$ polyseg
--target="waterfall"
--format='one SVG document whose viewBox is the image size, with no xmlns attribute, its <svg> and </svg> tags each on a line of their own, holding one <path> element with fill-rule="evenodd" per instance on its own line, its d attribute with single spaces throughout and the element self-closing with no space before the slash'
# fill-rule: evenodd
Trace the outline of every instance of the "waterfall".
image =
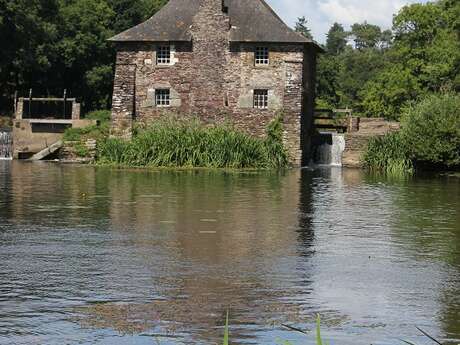
<svg viewBox="0 0 460 345">
<path fill-rule="evenodd" d="M 12 133 L 9 131 L 4 130 L 0 130 L 0 160 L 8 160 L 12 159 Z"/>
<path fill-rule="evenodd" d="M 338 166 L 342 166 L 342 156 L 345 149 L 345 138 L 343 134 L 324 132 L 319 134 L 315 141 L 316 142 L 315 146 L 314 163 L 318 165 Z"/>
</svg>

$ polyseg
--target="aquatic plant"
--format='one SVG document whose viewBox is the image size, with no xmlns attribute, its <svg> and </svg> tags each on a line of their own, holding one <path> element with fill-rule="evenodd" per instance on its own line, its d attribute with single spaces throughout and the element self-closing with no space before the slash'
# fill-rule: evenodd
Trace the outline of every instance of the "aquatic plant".
<svg viewBox="0 0 460 345">
<path fill-rule="evenodd" d="M 330 345 L 329 342 L 326 342 L 322 339 L 321 334 L 321 320 L 320 315 L 317 315 L 316 324 L 316 345 Z M 228 311 L 227 314 L 227 318 L 225 331 L 224 336 L 224 345 L 228 345 Z M 295 345 L 291 342 L 286 340 L 279 339 L 275 342 L 280 345 Z M 285 327 L 291 330 L 302 333 L 303 334 L 307 334 L 305 331 L 298 329 L 294 327 L 283 325 Z M 413 345 L 415 344 L 411 344 L 409 345 Z"/>
<path fill-rule="evenodd" d="M 425 331 L 418 327 L 416 327 L 423 335 L 434 342 L 439 345 L 443 345 L 442 343 L 433 337 Z M 409 345 L 416 345 L 416 344 L 406 340 L 401 339 L 401 341 Z"/>
<path fill-rule="evenodd" d="M 132 140 L 128 142 L 113 138 L 102 140 L 98 143 L 98 163 L 111 164 L 124 166 L 147 167 L 192 167 L 215 168 L 278 168 L 286 166 L 288 161 L 287 154 L 282 141 L 282 134 L 281 119 L 276 119 L 267 130 L 267 135 L 265 139 L 256 138 L 236 130 L 229 125 L 205 125 L 197 120 L 183 120 L 172 119 L 157 121 L 149 126 L 137 130 Z"/>
<path fill-rule="evenodd" d="M 226 320 L 225 326 L 224 335 L 223 345 L 229 345 L 229 311 L 227 311 Z"/>
<path fill-rule="evenodd" d="M 413 171 L 413 164 L 409 157 L 408 149 L 404 142 L 400 133 L 390 133 L 384 136 L 372 138 L 369 143 L 366 151 L 362 159 L 366 167 L 375 171 L 382 171 L 388 174 L 394 175 L 412 173 Z"/>
</svg>

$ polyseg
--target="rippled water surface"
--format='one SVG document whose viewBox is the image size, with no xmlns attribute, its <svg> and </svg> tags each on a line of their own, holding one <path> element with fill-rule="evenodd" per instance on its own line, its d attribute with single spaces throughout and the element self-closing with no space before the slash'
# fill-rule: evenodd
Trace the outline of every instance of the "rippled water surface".
<svg viewBox="0 0 460 345">
<path fill-rule="evenodd" d="M 322 316 L 324 337 L 334 345 L 402 344 L 399 338 L 426 344 L 414 326 L 419 326 L 448 344 L 460 343 L 460 178 L 455 176 L 423 177 L 405 180 L 376 178 L 354 170 L 294 170 L 283 174 L 246 172 L 234 173 L 199 171 L 123 171 L 104 168 L 10 162 L 0 162 L 0 344 L 219 344 L 226 310 L 230 310 L 232 344 L 275 344 L 278 338 L 291 340 L 296 344 L 314 344 L 313 334 L 308 337 L 282 329 L 281 323 L 312 330 L 316 313 Z"/>
</svg>

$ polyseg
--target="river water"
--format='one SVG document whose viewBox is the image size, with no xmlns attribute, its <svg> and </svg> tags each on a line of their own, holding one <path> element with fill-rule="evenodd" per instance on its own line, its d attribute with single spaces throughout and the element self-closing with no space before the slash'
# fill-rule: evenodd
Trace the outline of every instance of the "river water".
<svg viewBox="0 0 460 345">
<path fill-rule="evenodd" d="M 298 344 L 314 344 L 313 332 L 307 336 L 284 329 L 283 324 L 311 330 L 317 313 L 322 317 L 323 337 L 335 345 L 403 344 L 399 338 L 423 344 L 427 343 L 414 326 L 420 327 L 447 344 L 460 344 L 460 178 L 456 175 L 407 179 L 387 179 L 370 176 L 358 170 L 332 169 L 292 171 L 280 173 L 187 171 L 144 171 L 72 166 L 42 163 L 0 162 L 0 344 L 221 344 L 226 310 L 230 313 L 231 344 L 275 344 L 280 337 Z"/>
</svg>

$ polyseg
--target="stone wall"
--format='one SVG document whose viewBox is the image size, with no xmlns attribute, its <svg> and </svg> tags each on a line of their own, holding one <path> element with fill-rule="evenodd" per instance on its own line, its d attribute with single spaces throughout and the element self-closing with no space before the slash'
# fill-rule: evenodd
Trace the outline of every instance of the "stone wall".
<svg viewBox="0 0 460 345">
<path fill-rule="evenodd" d="M 181 42 L 172 43 L 173 58 L 171 64 L 166 66 L 156 64 L 156 43 L 135 43 L 119 45 L 118 49 L 114 91 L 112 120 L 113 124 L 113 134 L 125 137 L 130 137 L 133 121 L 147 123 L 161 117 L 176 114 L 182 117 L 187 116 L 196 116 L 206 123 L 216 123 L 229 122 L 234 124 L 238 129 L 259 137 L 263 136 L 269 123 L 280 113 L 284 113 L 285 141 L 293 164 L 300 165 L 302 156 L 302 145 L 306 154 L 309 143 L 308 137 L 313 117 L 315 56 L 316 52 L 307 49 L 301 44 L 262 44 L 270 49 L 270 64 L 266 66 L 254 66 L 254 49 L 261 44 L 246 43 L 230 43 L 230 25 L 228 16 L 222 10 L 222 2 L 217 0 L 203 0 L 201 9 L 194 19 L 192 29 L 193 43 Z M 253 109 L 253 89 L 269 89 L 269 109 Z M 155 102 L 155 90 L 166 88 L 171 89 L 171 107 L 156 107 Z M 301 137 L 308 138 L 301 142 Z"/>
<path fill-rule="evenodd" d="M 89 163 L 94 161 L 96 157 L 97 151 L 97 144 L 96 140 L 92 139 L 88 139 L 83 142 L 78 141 L 74 142 L 65 142 L 63 146 L 59 151 L 58 157 L 61 162 L 78 163 Z M 83 156 L 82 153 L 86 153 Z"/>
</svg>

